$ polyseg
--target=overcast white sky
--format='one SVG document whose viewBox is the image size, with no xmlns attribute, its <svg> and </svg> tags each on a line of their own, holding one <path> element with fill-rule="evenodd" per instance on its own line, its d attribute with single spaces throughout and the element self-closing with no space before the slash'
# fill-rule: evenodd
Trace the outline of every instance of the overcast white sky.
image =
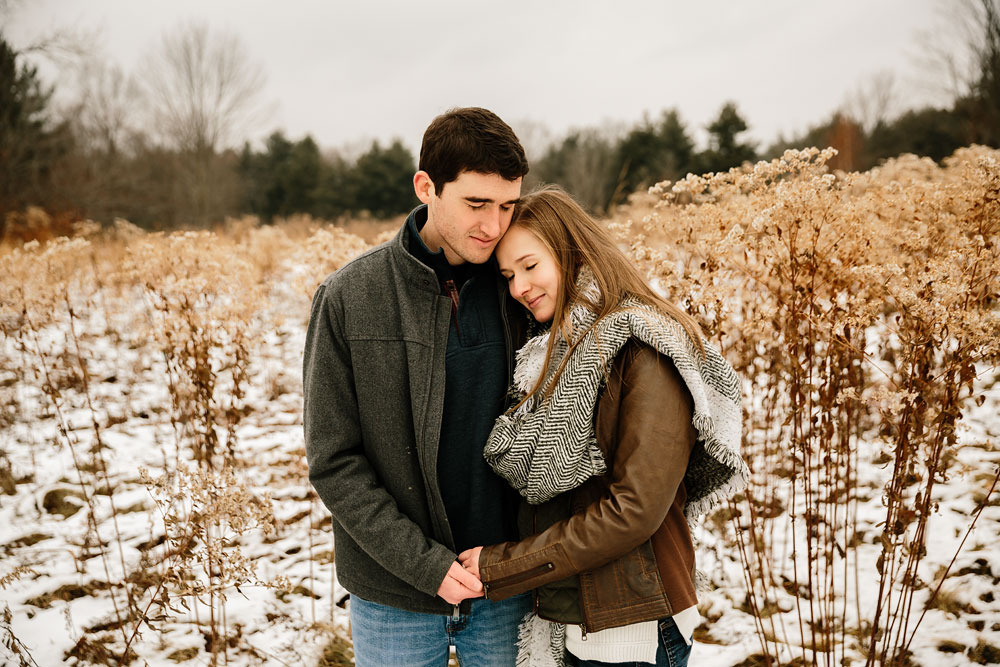
<svg viewBox="0 0 1000 667">
<path fill-rule="evenodd" d="M 926 103 L 932 89 L 918 63 L 930 33 L 941 33 L 942 7 L 957 0 L 839 0 L 835 3 L 804 0 L 571 0 L 484 2 L 465 0 L 372 1 L 294 0 L 263 2 L 240 0 L 85 0 L 9 0 L 3 33 L 18 48 L 61 26 L 95 32 L 95 48 L 130 72 L 159 43 L 163 32 L 189 20 L 237 34 L 268 77 L 263 95 L 273 110 L 251 136 L 258 140 L 277 128 L 296 140 L 309 132 L 323 148 L 400 137 L 415 153 L 424 128 L 435 115 L 452 106 L 476 105 L 491 108 L 521 132 L 530 151 L 542 125 L 556 138 L 571 128 L 637 120 L 675 106 L 692 131 L 699 132 L 727 99 L 736 101 L 754 137 L 764 145 L 827 118 L 857 85 L 881 71 L 894 71 L 899 104 Z"/>
</svg>

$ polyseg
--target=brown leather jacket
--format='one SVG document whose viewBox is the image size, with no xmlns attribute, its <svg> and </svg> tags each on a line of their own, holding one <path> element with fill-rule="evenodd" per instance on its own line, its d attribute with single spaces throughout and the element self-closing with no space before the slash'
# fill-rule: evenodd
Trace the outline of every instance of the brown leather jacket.
<svg viewBox="0 0 1000 667">
<path fill-rule="evenodd" d="M 697 603 L 694 582 L 694 550 L 683 510 L 686 494 L 682 479 L 697 435 L 692 423 L 693 401 L 672 361 L 648 346 L 632 340 L 617 355 L 598 403 L 595 425 L 597 441 L 609 466 L 606 474 L 534 508 L 522 502 L 521 518 L 523 540 L 484 547 L 478 563 L 487 598 L 499 600 L 536 588 L 535 609 L 541 617 L 560 622 L 581 624 L 586 632 L 666 617 Z"/>
</svg>

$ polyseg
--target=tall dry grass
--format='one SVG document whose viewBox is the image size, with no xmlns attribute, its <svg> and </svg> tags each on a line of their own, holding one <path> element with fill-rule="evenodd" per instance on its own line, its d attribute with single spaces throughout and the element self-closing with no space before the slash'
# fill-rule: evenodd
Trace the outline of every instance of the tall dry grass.
<svg viewBox="0 0 1000 667">
<path fill-rule="evenodd" d="M 46 492 L 46 512 L 63 500 L 70 505 L 55 508 L 70 517 L 81 505 L 87 517 L 85 534 L 69 540 L 81 545 L 73 560 L 83 577 L 98 577 L 90 592 L 109 600 L 113 615 L 85 632 L 65 657 L 91 664 L 127 664 L 139 659 L 135 641 L 142 629 L 160 632 L 163 622 L 187 620 L 203 634 L 210 665 L 240 650 L 240 634 L 227 626 L 226 595 L 243 584 L 288 588 L 282 577 L 260 577 L 239 541 L 251 533 L 266 535 L 276 529 L 270 498 L 254 491 L 250 476 L 255 462 L 239 447 L 239 427 L 253 408 L 246 401 L 252 382 L 263 374 L 258 362 L 265 333 L 279 327 L 289 314 L 305 322 L 312 293 L 321 278 L 369 246 L 357 236 L 306 219 L 266 228 L 250 218 L 229 221 L 217 232 L 144 233 L 123 220 L 105 228 L 93 222 L 78 225 L 76 236 L 0 248 L 0 344 L 0 395 L 5 439 L 30 439 L 32 468 L 27 475 L 6 475 L 12 494 L 19 484 L 33 484 L 58 449 L 70 452 L 73 486 Z M 140 471 L 118 467 L 105 431 L 130 420 L 167 419 L 174 437 L 134 445 L 156 449 L 157 468 L 138 476 L 150 493 L 149 535 L 134 554 L 135 536 L 123 535 L 118 523 L 123 511 L 115 497 Z M 148 382 L 165 387 L 167 404 L 137 406 L 141 371 Z M 31 660 L 4 611 L 4 643 L 28 665 Z M 4 572 L 4 587 L 31 570 L 29 563 Z M 54 424 L 54 438 L 36 435 L 35 423 Z M 90 557 L 98 557 L 99 571 L 90 571 Z M 0 447 L 0 461 L 7 461 L 8 444 Z"/>
<path fill-rule="evenodd" d="M 831 173 L 826 166 L 834 151 L 789 151 L 769 163 L 657 185 L 616 228 L 636 259 L 671 297 L 697 317 L 747 382 L 745 453 L 754 475 L 747 491 L 725 511 L 734 518 L 732 539 L 743 561 L 748 605 L 756 617 L 763 662 L 840 665 L 861 654 L 867 664 L 905 664 L 922 618 L 950 571 L 930 572 L 923 565 L 929 549 L 928 526 L 939 502 L 939 486 L 953 471 L 959 446 L 956 431 L 966 407 L 974 400 L 978 373 L 996 368 L 1000 354 L 1000 152 L 976 147 L 960 150 L 942 166 L 907 155 L 866 173 Z M 970 531 L 994 490 L 1000 471 L 983 459 L 980 498 L 965 524 Z M 875 531 L 859 521 L 859 506 L 874 493 L 882 496 L 884 511 Z M 886 465 L 876 489 L 867 488 L 863 471 Z"/>
<path fill-rule="evenodd" d="M 696 316 L 746 381 L 745 450 L 754 475 L 747 492 L 711 518 L 723 532 L 723 546 L 741 558 L 745 608 L 756 624 L 761 664 L 904 664 L 926 609 L 943 599 L 950 568 L 928 569 L 929 532 L 946 478 L 957 475 L 960 420 L 977 401 L 978 379 L 1000 359 L 1000 163 L 998 152 L 976 147 L 959 151 L 943 165 L 907 156 L 865 173 L 833 173 L 826 167 L 831 151 L 787 152 L 780 160 L 722 174 L 694 176 L 638 196 L 611 226 L 661 290 Z M 78 224 L 75 237 L 0 248 L 0 435 L 0 481 L 5 489 L 37 484 L 55 448 L 68 453 L 72 489 L 59 489 L 88 517 L 73 558 L 84 576 L 99 576 L 112 615 L 87 629 L 66 657 L 93 664 L 123 664 L 142 659 L 141 632 L 161 632 L 165 623 L 187 623 L 205 638 L 204 658 L 211 664 L 259 654 L 227 619 L 226 598 L 243 584 L 288 587 L 287 582 L 259 573 L 240 546 L 251 536 L 287 532 L 302 520 L 310 581 L 299 587 L 313 599 L 313 576 L 332 567 L 333 553 L 314 536 L 329 521 L 315 516 L 315 496 L 306 489 L 303 509 L 289 519 L 275 519 L 274 502 L 253 483 L 254 461 L 239 436 L 254 408 L 253 394 L 277 401 L 286 390 L 261 362 L 267 339 L 290 318 L 303 327 L 312 293 L 322 278 L 394 230 L 364 226 L 365 236 L 304 217 L 265 227 L 253 218 L 226 221 L 214 231 L 145 234 L 126 222 Z M 107 431 L 146 418 L 163 423 L 168 436 L 150 441 L 156 464 L 137 481 L 149 491 L 149 532 L 137 555 L 117 520 L 126 513 L 115 498 L 137 472 L 120 467 Z M 967 531 L 994 500 L 998 472 L 985 456 L 969 475 Z M 33 571 L 30 547 L 3 569 L 2 587 Z M 15 446 L 31 450 L 30 470 L 13 470 L 7 454 Z M 5 611 L 0 626 L 6 646 L 25 652 Z M 161 404 L 143 404 L 143 385 L 163 386 Z M 307 486 L 301 457 L 285 471 Z M 935 554 L 934 562 L 956 562 L 952 553 Z M 880 497 L 878 517 L 865 514 Z M 321 625 L 312 601 L 312 626 Z"/>
</svg>

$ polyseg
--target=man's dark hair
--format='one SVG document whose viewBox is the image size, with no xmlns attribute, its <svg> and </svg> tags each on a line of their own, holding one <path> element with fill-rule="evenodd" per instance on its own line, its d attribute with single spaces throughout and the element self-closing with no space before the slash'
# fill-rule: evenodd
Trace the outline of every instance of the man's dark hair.
<svg viewBox="0 0 1000 667">
<path fill-rule="evenodd" d="M 463 171 L 500 175 L 504 179 L 512 181 L 524 176 L 528 171 L 528 165 L 523 148 L 512 129 L 490 110 L 476 107 L 452 109 L 435 118 L 424 133 L 420 152 L 419 169 L 426 172 L 435 186 L 436 194 L 440 196 L 446 184 L 457 179 Z"/>
</svg>

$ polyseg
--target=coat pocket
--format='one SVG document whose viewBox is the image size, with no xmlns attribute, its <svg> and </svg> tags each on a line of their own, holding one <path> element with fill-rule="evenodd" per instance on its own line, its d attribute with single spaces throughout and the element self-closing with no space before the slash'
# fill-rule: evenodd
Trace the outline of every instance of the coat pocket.
<svg viewBox="0 0 1000 667">
<path fill-rule="evenodd" d="M 580 575 L 581 603 L 589 631 L 594 631 L 640 621 L 655 620 L 670 615 L 669 606 L 658 570 L 651 542 L 647 540 L 643 544 L 621 557 L 605 565 Z"/>
</svg>

